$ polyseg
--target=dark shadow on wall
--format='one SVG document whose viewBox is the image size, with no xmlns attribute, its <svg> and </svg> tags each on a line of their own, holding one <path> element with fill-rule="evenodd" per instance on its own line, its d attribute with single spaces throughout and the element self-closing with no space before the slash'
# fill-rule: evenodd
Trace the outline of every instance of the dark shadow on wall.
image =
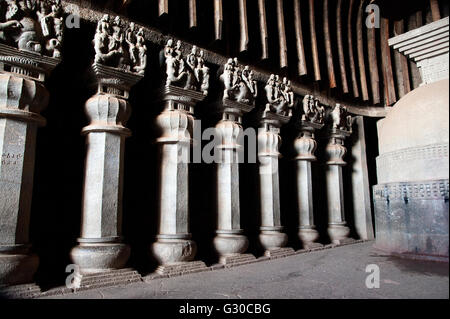
<svg viewBox="0 0 450 319">
<path fill-rule="evenodd" d="M 82 24 L 81 29 L 67 29 L 65 36 L 66 42 L 63 48 L 63 61 L 52 73 L 48 79 L 46 85 L 50 93 L 49 107 L 41 113 L 47 120 L 47 125 L 38 130 L 37 139 L 35 168 L 30 229 L 30 240 L 40 259 L 40 265 L 36 275 L 36 281 L 44 287 L 64 283 L 66 265 L 71 263 L 69 253 L 80 233 L 81 201 L 84 160 L 84 138 L 80 133 L 82 128 L 86 123 L 83 107 L 84 103 L 89 96 L 83 71 L 87 69 L 92 55 L 92 47 L 91 42 L 93 30 L 91 25 Z"/>
</svg>

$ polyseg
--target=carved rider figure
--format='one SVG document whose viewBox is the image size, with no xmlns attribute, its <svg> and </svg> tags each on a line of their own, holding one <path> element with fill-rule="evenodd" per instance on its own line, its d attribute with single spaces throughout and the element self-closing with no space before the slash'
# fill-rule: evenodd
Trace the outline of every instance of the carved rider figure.
<svg viewBox="0 0 450 319">
<path fill-rule="evenodd" d="M 314 104 L 315 114 L 312 120 L 314 121 L 312 122 L 323 123 L 325 114 L 325 108 L 322 106 L 317 98 L 314 98 Z"/>
<path fill-rule="evenodd" d="M 336 105 L 330 114 L 330 115 L 332 122 L 332 127 L 333 129 L 346 130 L 351 130 L 352 122 L 352 117 L 349 115 L 347 115 L 347 111 L 346 107 L 341 106 L 338 102 Z"/>
<path fill-rule="evenodd" d="M 288 116 L 292 116 L 292 108 L 294 104 L 294 95 L 290 87 L 290 83 L 287 78 L 283 78 L 283 82 L 279 82 L 279 76 L 277 75 L 271 74 L 265 86 L 267 101 L 266 107 L 265 111 L 273 111 L 281 115 Z"/>
</svg>

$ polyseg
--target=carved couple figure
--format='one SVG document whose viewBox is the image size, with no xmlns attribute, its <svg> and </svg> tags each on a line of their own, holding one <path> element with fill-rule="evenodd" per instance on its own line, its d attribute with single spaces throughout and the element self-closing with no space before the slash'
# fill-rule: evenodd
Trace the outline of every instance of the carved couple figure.
<svg viewBox="0 0 450 319">
<path fill-rule="evenodd" d="M 291 83 L 285 76 L 280 84 L 279 76 L 277 75 L 271 74 L 267 82 L 265 87 L 268 104 L 267 102 L 265 111 L 273 111 L 279 114 L 288 116 L 292 116 L 292 108 L 294 105 L 294 94 L 291 88 Z"/>
<path fill-rule="evenodd" d="M 237 58 L 232 59 L 230 58 L 224 66 L 224 70 L 220 78 L 225 86 L 223 98 L 232 99 L 236 100 L 243 103 L 251 103 L 257 95 L 257 82 L 253 78 L 253 71 L 250 70 L 248 66 L 246 66 L 241 70 L 238 63 Z"/>
<path fill-rule="evenodd" d="M 182 86 L 186 89 L 201 91 L 204 95 L 208 95 L 209 83 L 209 68 L 205 65 L 203 49 L 197 52 L 197 48 L 194 44 L 191 51 L 187 56 L 185 61 L 182 56 L 181 47 L 181 41 L 177 41 L 176 45 L 173 44 L 173 40 L 169 39 L 164 49 L 164 53 L 166 68 L 166 72 L 167 76 L 166 85 L 177 85 Z"/>
</svg>

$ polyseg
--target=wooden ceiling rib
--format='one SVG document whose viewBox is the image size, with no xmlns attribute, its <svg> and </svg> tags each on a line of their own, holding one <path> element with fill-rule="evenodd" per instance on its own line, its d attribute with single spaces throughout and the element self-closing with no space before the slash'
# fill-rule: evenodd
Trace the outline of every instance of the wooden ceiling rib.
<svg viewBox="0 0 450 319">
<path fill-rule="evenodd" d="M 315 88 L 315 92 L 330 95 L 334 98 L 369 106 L 374 105 L 384 106 L 392 104 L 420 84 L 420 76 L 415 67 L 405 57 L 394 52 L 387 44 L 387 39 L 406 30 L 402 26 L 408 20 L 414 22 L 408 25 L 408 29 L 421 26 L 424 18 L 433 20 L 440 19 L 443 13 L 448 15 L 448 7 L 443 0 L 413 0 L 418 4 L 416 12 L 409 10 L 407 14 L 413 17 L 403 16 L 400 20 L 380 18 L 398 4 L 388 0 L 260 0 L 255 1 L 239 0 L 160 0 L 156 1 L 136 0 L 98 0 L 96 3 L 110 4 L 106 8 L 122 8 L 126 6 L 127 17 L 145 26 L 154 27 L 162 33 L 191 42 L 204 49 L 209 49 L 220 55 L 233 57 L 237 56 L 244 63 L 260 68 L 268 73 L 279 73 L 289 78 L 293 82 Z M 80 4 L 95 8 L 96 4 L 86 0 L 66 0 L 65 2 Z M 367 25 L 368 18 L 373 24 L 380 19 L 382 28 L 372 28 Z M 369 12 L 367 5 L 378 5 L 381 10 Z M 155 17 L 166 17 L 155 22 L 151 19 Z M 113 1 L 120 1 L 120 5 L 112 6 Z M 187 30 L 194 28 L 195 32 L 187 33 Z M 101 5 L 97 5 L 100 12 Z"/>
</svg>

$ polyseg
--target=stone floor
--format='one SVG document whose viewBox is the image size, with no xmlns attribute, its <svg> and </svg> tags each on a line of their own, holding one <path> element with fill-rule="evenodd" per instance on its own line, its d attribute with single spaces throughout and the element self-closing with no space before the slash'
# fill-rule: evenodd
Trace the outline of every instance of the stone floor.
<svg viewBox="0 0 450 319">
<path fill-rule="evenodd" d="M 231 268 L 192 274 L 172 278 L 156 279 L 147 283 L 141 282 L 119 287 L 113 287 L 97 289 L 56 296 L 49 296 L 44 298 L 185 298 L 189 299 L 202 298 L 348 298 L 449 298 L 449 269 L 447 263 L 441 263 L 405 260 L 388 256 L 372 248 L 373 241 L 339 247 Z M 370 264 L 377 264 L 380 270 L 380 288 L 366 289 L 366 267 Z"/>
</svg>

